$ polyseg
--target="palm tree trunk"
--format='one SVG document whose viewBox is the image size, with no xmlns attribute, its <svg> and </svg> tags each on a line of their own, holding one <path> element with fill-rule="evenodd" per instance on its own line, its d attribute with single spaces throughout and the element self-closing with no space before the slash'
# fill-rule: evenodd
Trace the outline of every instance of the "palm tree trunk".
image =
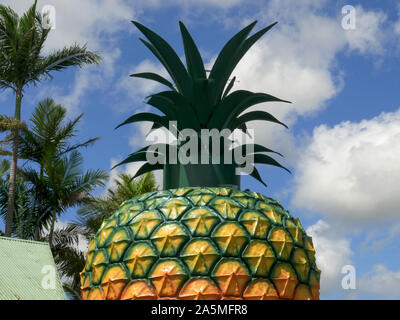
<svg viewBox="0 0 400 320">
<path fill-rule="evenodd" d="M 6 225 L 5 236 L 10 238 L 12 234 L 15 205 L 15 195 L 16 179 L 16 175 L 18 156 L 19 134 L 19 127 L 13 129 L 13 141 L 12 158 L 10 170 L 10 179 L 9 192 L 7 213 L 6 220 Z M 22 93 L 22 89 L 18 89 L 16 93 L 15 117 L 16 121 L 21 119 L 21 111 Z"/>
<path fill-rule="evenodd" d="M 39 198 L 38 200 L 38 195 L 36 191 L 35 198 L 35 209 L 37 209 L 37 219 L 35 229 L 34 239 L 35 241 L 39 241 L 40 235 L 40 228 L 41 210 L 41 204 Z M 43 175 L 43 165 L 41 162 L 40 167 L 40 178 L 42 181 Z"/>
<path fill-rule="evenodd" d="M 55 221 L 57 217 L 57 208 L 53 208 L 53 212 L 51 226 L 49 236 L 49 244 L 51 248 L 52 246 L 53 235 L 54 233 Z"/>
</svg>

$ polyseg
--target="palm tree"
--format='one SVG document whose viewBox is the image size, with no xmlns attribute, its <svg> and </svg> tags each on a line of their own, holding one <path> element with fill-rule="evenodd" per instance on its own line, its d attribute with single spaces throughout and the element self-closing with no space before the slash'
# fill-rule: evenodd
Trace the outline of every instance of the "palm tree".
<svg viewBox="0 0 400 320">
<path fill-rule="evenodd" d="M 43 160 L 47 183 L 48 183 L 50 193 L 46 196 L 50 204 L 51 212 L 49 234 L 49 242 L 52 247 L 53 234 L 56 220 L 59 215 L 63 213 L 66 209 L 83 203 L 93 189 L 100 186 L 104 186 L 104 181 L 108 179 L 108 174 L 100 170 L 89 170 L 84 173 L 82 172 L 83 158 L 79 152 L 74 151 L 68 156 L 64 156 L 60 158 L 49 157 Z"/>
<path fill-rule="evenodd" d="M 94 138 L 81 143 L 72 143 L 71 140 L 76 137 L 77 133 L 76 127 L 82 118 L 82 114 L 72 120 L 67 121 L 66 117 L 67 111 L 62 105 L 56 104 L 54 100 L 49 97 L 39 102 L 30 119 L 30 129 L 21 131 L 19 150 L 19 158 L 26 159 L 37 163 L 40 167 L 41 176 L 43 172 L 43 167 L 42 160 L 49 154 L 55 157 L 59 157 L 70 152 L 91 145 L 100 138 Z"/>
<path fill-rule="evenodd" d="M 42 226 L 42 219 L 46 219 L 48 208 L 46 201 L 48 192 L 46 182 L 44 179 L 44 159 L 54 158 L 55 159 L 80 148 L 89 146 L 100 138 L 94 138 L 81 143 L 72 143 L 71 140 L 76 137 L 77 132 L 76 127 L 83 115 L 82 114 L 72 120 L 66 121 L 66 109 L 62 106 L 55 103 L 53 99 L 47 98 L 39 103 L 31 117 L 30 122 L 32 124 L 30 130 L 22 130 L 19 152 L 19 157 L 36 163 L 39 167 L 39 174 L 34 170 L 29 172 L 29 179 L 35 187 L 35 192 L 37 199 L 36 203 L 38 215 L 36 224 L 35 239 L 39 240 L 39 233 Z"/>
<path fill-rule="evenodd" d="M 35 204 L 35 199 L 32 186 L 19 175 L 16 181 L 16 195 L 14 203 L 15 207 L 15 212 L 13 218 L 13 235 L 20 239 L 30 240 L 34 239 L 35 227 L 38 213 Z M 7 212 L 9 181 L 3 179 L 0 183 L 0 216 L 4 218 Z"/>
<path fill-rule="evenodd" d="M 60 275 L 64 290 L 73 300 L 80 300 L 80 273 L 83 269 L 85 264 L 85 253 L 80 250 L 78 246 L 82 236 L 82 230 L 74 225 L 70 224 L 62 228 L 55 230 L 54 234 L 52 250 L 53 255 L 58 271 Z"/>
<path fill-rule="evenodd" d="M 135 179 L 130 175 L 122 173 L 114 180 L 114 186 L 109 188 L 108 189 L 105 196 L 101 197 L 93 197 L 86 199 L 77 212 L 79 217 L 77 222 L 75 224 L 85 231 L 86 237 L 89 239 L 95 235 L 104 219 L 110 217 L 120 206 L 123 202 L 145 193 L 159 190 L 158 189 L 153 173 L 148 173 L 139 178 Z"/>
<path fill-rule="evenodd" d="M 60 179 L 57 175 L 67 178 L 62 170 L 60 171 L 56 164 L 68 159 L 66 155 L 78 150 L 79 148 L 88 146 L 98 140 L 98 137 L 82 143 L 72 141 L 77 135 L 76 127 L 83 115 L 77 117 L 71 120 L 66 120 L 66 109 L 62 106 L 57 104 L 51 99 L 45 99 L 38 104 L 30 119 L 29 130 L 25 124 L 20 133 L 19 157 L 34 163 L 34 167 L 25 167 L 18 170 L 19 174 L 16 186 L 18 191 L 14 200 L 15 206 L 13 234 L 21 238 L 28 239 L 40 240 L 40 232 L 45 227 L 50 228 L 55 209 L 53 196 L 56 189 L 60 189 L 60 185 L 56 185 Z M 0 186 L 0 214 L 6 217 L 8 200 L 8 189 L 9 183 L 3 178 L 10 168 L 8 160 L 3 160 L 0 164 L 0 176 L 3 181 Z M 3 117 L 0 121 L 0 127 L 8 128 L 16 121 Z M 72 191 L 64 190 L 67 194 L 63 198 L 77 197 L 67 193 Z M 97 174 L 104 178 L 108 175 L 98 170 Z M 85 181 L 90 183 L 95 176 Z M 78 158 L 82 157 L 78 153 Z"/>
<path fill-rule="evenodd" d="M 0 4 L 0 89 L 11 89 L 15 94 L 15 109 L 14 120 L 21 121 L 21 108 L 24 89 L 30 85 L 36 85 L 42 80 L 52 78 L 52 71 L 59 71 L 71 66 L 82 66 L 86 64 L 98 64 L 101 58 L 96 54 L 87 50 L 86 46 L 75 45 L 58 50 L 46 56 L 42 55 L 44 45 L 51 29 L 46 26 L 43 18 L 36 9 L 37 4 L 37 0 L 35 0 L 33 5 L 29 8 L 27 12 L 20 17 L 15 11 L 8 7 Z M 5 235 L 9 237 L 12 233 L 16 179 L 17 159 L 19 140 L 19 127 L 12 129 L 13 139 L 12 158 L 10 170 L 10 182 L 6 222 L 6 230 Z"/>
<path fill-rule="evenodd" d="M 102 222 L 103 218 L 111 216 L 123 202 L 139 195 L 157 190 L 155 179 L 153 173 L 147 173 L 140 178 L 133 180 L 131 175 L 125 174 L 120 174 L 114 181 L 114 186 L 110 187 L 104 197 L 92 197 L 84 200 L 78 211 L 79 218 L 76 222 L 54 231 L 52 251 L 59 272 L 62 278 L 64 289 L 72 299 L 80 299 L 80 278 L 79 274 L 83 269 L 85 265 L 85 255 L 79 248 L 79 241 L 83 239 L 89 241 L 96 233 Z"/>
</svg>

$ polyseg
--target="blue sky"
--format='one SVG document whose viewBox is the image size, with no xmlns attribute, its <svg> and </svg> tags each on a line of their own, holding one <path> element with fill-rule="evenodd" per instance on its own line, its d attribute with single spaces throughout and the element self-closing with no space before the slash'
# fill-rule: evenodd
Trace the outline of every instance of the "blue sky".
<svg viewBox="0 0 400 320">
<path fill-rule="evenodd" d="M 71 117 L 85 112 L 80 128 L 81 140 L 99 136 L 102 140 L 84 151 L 85 168 L 109 170 L 113 164 L 145 143 L 144 137 L 149 125 L 138 125 L 114 130 L 115 126 L 134 113 L 144 109 L 143 97 L 162 88 L 150 82 L 128 78 L 135 71 L 165 72 L 139 40 L 139 33 L 129 21 L 134 19 L 149 27 L 164 37 L 183 56 L 178 20 L 183 21 L 196 41 L 207 64 L 211 64 L 226 41 L 250 21 L 258 20 L 257 30 L 276 21 L 280 22 L 246 56 L 234 72 L 239 81 L 236 87 L 267 93 L 292 101 L 292 105 L 272 104 L 260 106 L 290 126 L 289 131 L 270 124 L 253 122 L 250 127 L 255 130 L 256 141 L 284 154 L 284 162 L 293 171 L 292 175 L 275 168 L 260 167 L 260 172 L 267 182 L 267 189 L 249 177 L 243 177 L 243 186 L 279 200 L 294 216 L 300 217 L 303 225 L 313 237 L 322 274 L 321 298 L 362 299 L 396 299 L 400 298 L 400 224 L 399 212 L 400 146 L 400 9 L 396 0 L 378 1 L 277 0 L 265 1 L 248 0 L 204 1 L 152 0 L 148 1 L 98 0 L 44 0 L 39 2 L 39 7 L 49 4 L 56 8 L 56 28 L 50 35 L 46 52 L 77 41 L 98 52 L 105 58 L 100 66 L 72 70 L 54 75 L 54 79 L 27 90 L 23 104 L 23 118 L 27 120 L 38 101 L 49 96 L 66 107 Z M 357 285 L 355 290 L 344 290 L 341 286 L 343 265 L 353 265 L 356 271 Z M 353 31 L 342 28 L 342 7 L 351 4 L 355 9 L 356 27 Z M 11 92 L 1 92 L 0 105 L 3 114 L 12 115 L 13 99 Z M 21 13 L 30 5 L 30 1 L 1 0 Z M 75 217 L 75 210 L 71 210 L 60 219 L 67 222 Z M 129 166 L 121 169 L 134 173 L 138 166 Z M 118 172 L 114 171 L 110 173 L 114 178 Z M 161 184 L 161 174 L 156 176 Z"/>
</svg>

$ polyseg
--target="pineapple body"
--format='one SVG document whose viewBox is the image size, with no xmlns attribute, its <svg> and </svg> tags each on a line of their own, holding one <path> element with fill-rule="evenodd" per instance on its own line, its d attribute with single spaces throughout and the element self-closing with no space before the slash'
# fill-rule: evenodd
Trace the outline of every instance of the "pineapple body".
<svg viewBox="0 0 400 320">
<path fill-rule="evenodd" d="M 125 202 L 110 218 L 104 221 L 95 238 L 90 241 L 85 268 L 81 274 L 82 299 L 135 300 L 177 299 L 202 300 L 219 300 L 250 299 L 255 300 L 290 299 L 312 300 L 319 299 L 319 286 L 320 272 L 316 265 L 312 239 L 306 233 L 298 219 L 294 218 L 276 201 L 257 193 L 223 188 L 183 188 L 144 194 Z"/>
</svg>

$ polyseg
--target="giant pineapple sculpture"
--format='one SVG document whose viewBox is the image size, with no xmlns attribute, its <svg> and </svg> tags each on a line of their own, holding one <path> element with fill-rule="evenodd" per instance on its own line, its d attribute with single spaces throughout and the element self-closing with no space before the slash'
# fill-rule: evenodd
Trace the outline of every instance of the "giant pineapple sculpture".
<svg viewBox="0 0 400 320">
<path fill-rule="evenodd" d="M 315 254 L 311 238 L 306 233 L 298 220 L 290 215 L 279 202 L 258 193 L 240 190 L 240 176 L 234 173 L 239 164 L 189 164 L 173 163 L 168 159 L 170 145 L 164 145 L 164 154 L 151 146 L 146 147 L 132 154 L 120 164 L 147 160 L 148 153 L 165 157 L 165 164 L 153 164 L 146 162 L 138 171 L 136 176 L 155 170 L 164 169 L 164 191 L 147 193 L 127 201 L 109 218 L 104 221 L 95 238 L 90 240 L 85 267 L 81 274 L 81 289 L 82 299 L 134 300 L 173 299 L 225 300 L 244 299 L 270 300 L 275 299 L 319 299 L 319 286 L 320 272 L 316 265 Z M 137 22 L 133 22 L 149 41 L 141 40 L 161 62 L 168 72 L 174 83 L 154 73 L 140 73 L 131 76 L 153 80 L 167 86 L 170 90 L 151 95 L 146 102 L 164 114 L 137 113 L 120 125 L 143 121 L 153 122 L 153 128 L 170 128 L 169 122 L 174 121 L 178 133 L 185 128 L 199 132 L 203 129 L 237 129 L 246 131 L 246 121 L 263 120 L 285 125 L 268 113 L 261 111 L 254 111 L 243 114 L 249 107 L 265 102 L 287 102 L 267 94 L 239 90 L 231 92 L 235 79 L 228 80 L 237 64 L 254 43 L 273 27 L 276 23 L 248 37 L 256 22 L 243 29 L 227 43 L 217 58 L 208 76 L 196 45 L 184 25 L 180 23 L 186 58 L 186 67 L 171 47 L 161 37 Z M 260 145 L 253 145 L 254 163 L 273 165 L 286 169 L 266 153 L 275 152 Z M 254 166 L 251 176 L 264 184 L 258 171 Z M 176 147 L 181 148 L 185 142 L 179 141 Z"/>
</svg>

